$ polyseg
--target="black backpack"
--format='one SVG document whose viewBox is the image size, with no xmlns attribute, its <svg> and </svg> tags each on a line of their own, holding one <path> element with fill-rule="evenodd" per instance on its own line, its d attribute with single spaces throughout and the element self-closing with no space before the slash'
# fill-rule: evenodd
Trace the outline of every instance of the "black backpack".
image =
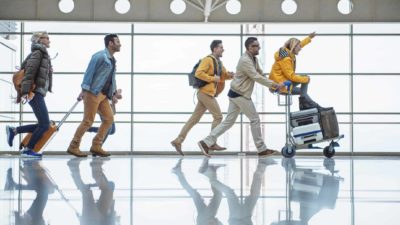
<svg viewBox="0 0 400 225">
<path fill-rule="evenodd" d="M 188 75 L 189 83 L 189 85 L 196 89 L 198 89 L 205 86 L 205 85 L 209 83 L 196 77 L 195 76 L 196 71 L 198 67 L 201 62 L 201 60 L 199 60 L 194 66 L 192 70 Z M 216 61 L 213 57 L 209 56 L 206 57 L 210 57 L 213 59 L 214 67 L 214 74 L 217 74 L 217 65 Z"/>
</svg>

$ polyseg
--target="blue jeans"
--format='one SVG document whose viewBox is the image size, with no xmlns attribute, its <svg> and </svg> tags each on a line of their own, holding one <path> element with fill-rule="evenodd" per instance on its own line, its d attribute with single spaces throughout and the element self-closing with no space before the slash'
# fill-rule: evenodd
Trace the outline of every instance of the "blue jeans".
<svg viewBox="0 0 400 225">
<path fill-rule="evenodd" d="M 292 92 L 293 95 L 299 95 L 307 98 L 308 96 L 307 89 L 308 91 L 308 83 L 293 83 L 293 87 Z M 300 84 L 300 88 L 298 87 Z"/>
<path fill-rule="evenodd" d="M 293 87 L 292 92 L 293 95 L 301 95 L 299 96 L 304 97 L 309 101 L 313 101 L 310 96 L 309 96 L 307 92 L 308 90 L 308 83 L 293 83 Z M 300 88 L 297 86 L 300 85 Z"/>
<path fill-rule="evenodd" d="M 29 103 L 38 121 L 38 123 L 37 124 L 33 124 L 21 126 L 16 128 L 17 133 L 32 133 L 32 136 L 29 141 L 26 147 L 30 149 L 33 149 L 36 144 L 40 139 L 42 136 L 48 129 L 50 125 L 49 115 L 48 112 L 47 107 L 45 103 L 43 95 L 39 93 L 35 93 L 34 97 L 33 98 Z"/>
</svg>

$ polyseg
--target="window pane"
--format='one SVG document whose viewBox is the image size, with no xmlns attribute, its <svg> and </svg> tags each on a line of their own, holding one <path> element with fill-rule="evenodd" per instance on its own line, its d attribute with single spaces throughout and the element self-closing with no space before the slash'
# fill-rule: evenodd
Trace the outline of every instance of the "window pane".
<svg viewBox="0 0 400 225">
<path fill-rule="evenodd" d="M 354 124 L 354 151 L 356 152 L 360 151 L 361 152 L 399 152 L 400 145 L 397 138 L 400 131 L 400 124 Z"/>
<path fill-rule="evenodd" d="M 400 119 L 400 115 L 382 115 L 372 113 L 370 114 L 358 114 L 353 118 L 355 123 L 399 123 Z"/>
<path fill-rule="evenodd" d="M 222 39 L 225 51 L 222 60 L 226 68 L 231 71 L 235 70 L 237 62 L 240 56 L 240 37 L 201 36 L 194 37 L 188 36 L 135 36 L 134 41 L 134 70 L 138 72 L 178 72 L 189 73 L 198 60 L 206 56 L 211 53 L 210 44 L 214 39 Z"/>
<path fill-rule="evenodd" d="M 400 32 L 400 24 L 398 23 L 382 23 L 372 24 L 368 23 L 370 24 L 354 24 L 353 27 L 353 32 L 356 33 L 367 33 L 386 34 L 394 33 L 399 34 Z"/>
<path fill-rule="evenodd" d="M 398 36 L 364 36 L 354 37 L 354 73 L 400 73 L 400 69 L 398 65 L 398 58 L 390 56 L 390 53 L 399 52 L 400 50 L 400 45 L 396 44 L 400 42 L 400 35 Z"/>
<path fill-rule="evenodd" d="M 400 80 L 400 76 L 388 76 L 380 75 L 376 76 L 354 76 L 354 112 L 400 112 L 400 105 L 395 103 L 399 101 L 398 100 L 398 96 L 400 96 L 400 90 L 398 87 Z M 384 88 L 377 87 L 383 84 Z"/>
<path fill-rule="evenodd" d="M 2 63 L 0 65 L 0 72 L 4 72 L 15 71 L 16 61 L 17 48 L 14 41 L 7 40 L 0 37 L 0 50 L 1 54 L 0 55 L 0 59 Z M 4 79 L 4 75 L 0 73 L 0 78 Z"/>
</svg>

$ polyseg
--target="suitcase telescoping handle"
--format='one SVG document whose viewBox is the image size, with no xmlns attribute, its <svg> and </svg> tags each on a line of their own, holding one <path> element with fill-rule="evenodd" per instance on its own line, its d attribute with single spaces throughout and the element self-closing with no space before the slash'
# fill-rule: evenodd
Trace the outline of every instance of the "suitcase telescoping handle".
<svg viewBox="0 0 400 225">
<path fill-rule="evenodd" d="M 58 130 L 68 117 L 78 104 L 79 104 L 80 100 L 79 100 L 74 103 L 74 104 L 62 119 L 57 126 L 57 130 Z"/>
</svg>

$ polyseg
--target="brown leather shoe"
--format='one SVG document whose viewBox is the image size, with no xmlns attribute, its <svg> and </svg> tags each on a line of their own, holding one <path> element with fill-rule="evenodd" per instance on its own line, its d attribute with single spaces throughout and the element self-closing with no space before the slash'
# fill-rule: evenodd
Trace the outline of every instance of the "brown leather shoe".
<svg viewBox="0 0 400 225">
<path fill-rule="evenodd" d="M 111 155 L 111 154 L 107 152 L 98 145 L 92 145 L 92 148 L 91 146 L 90 151 L 94 157 L 97 156 L 103 157 L 107 157 Z"/>
<path fill-rule="evenodd" d="M 87 157 L 87 154 L 80 151 L 79 146 L 76 142 L 72 141 L 69 146 L 67 150 L 67 153 L 73 155 L 77 157 Z"/>
<path fill-rule="evenodd" d="M 261 157 L 266 157 L 274 155 L 280 152 L 278 152 L 278 151 L 270 149 L 267 148 L 267 149 L 261 152 L 258 152 L 258 156 Z"/>
<path fill-rule="evenodd" d="M 172 141 L 171 140 L 171 144 L 180 155 L 184 156 L 184 155 L 181 148 L 182 146 L 181 142 L 180 144 L 176 139 Z"/>
<path fill-rule="evenodd" d="M 209 153 L 210 149 L 206 144 L 204 141 L 200 141 L 199 140 L 198 145 L 202 152 L 205 156 L 210 157 Z"/>
<path fill-rule="evenodd" d="M 227 149 L 228 148 L 224 147 L 219 146 L 217 143 L 215 144 L 214 145 L 210 147 L 210 150 L 218 151 L 222 151 Z"/>
</svg>

